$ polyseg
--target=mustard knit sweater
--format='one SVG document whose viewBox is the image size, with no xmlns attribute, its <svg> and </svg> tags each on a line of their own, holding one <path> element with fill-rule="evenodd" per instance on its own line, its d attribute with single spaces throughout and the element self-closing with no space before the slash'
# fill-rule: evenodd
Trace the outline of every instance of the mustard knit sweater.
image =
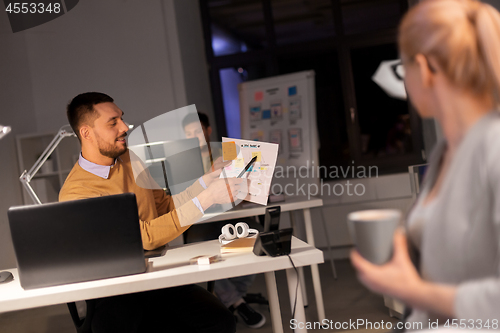
<svg viewBox="0 0 500 333">
<path fill-rule="evenodd" d="M 108 179 L 101 178 L 83 169 L 77 162 L 69 174 L 59 194 L 59 201 L 65 201 L 132 192 L 136 195 L 142 239 L 144 249 L 149 250 L 162 246 L 182 234 L 188 227 L 203 216 L 201 212 L 192 201 L 203 189 L 198 180 L 182 193 L 172 196 L 167 196 L 164 191 L 155 184 L 148 188 L 158 188 L 156 189 L 148 189 L 138 186 L 134 178 L 133 167 L 130 158 L 130 154 L 127 150 L 116 162 L 110 170 Z M 149 176 L 148 182 L 153 182 Z"/>
</svg>

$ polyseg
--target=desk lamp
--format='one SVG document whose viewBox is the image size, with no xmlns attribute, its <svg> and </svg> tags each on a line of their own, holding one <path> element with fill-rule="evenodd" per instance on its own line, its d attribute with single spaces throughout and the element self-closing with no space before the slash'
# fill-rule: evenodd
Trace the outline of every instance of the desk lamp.
<svg viewBox="0 0 500 333">
<path fill-rule="evenodd" d="M 404 81 L 404 69 L 402 63 L 400 59 L 395 59 L 397 60 L 382 61 L 376 71 L 372 77 L 372 80 L 384 90 L 390 97 L 402 100 L 406 100 L 407 96 Z"/>
<path fill-rule="evenodd" d="M 69 125 L 64 125 L 60 129 L 56 135 L 34 164 L 29 171 L 24 171 L 20 177 L 21 182 L 36 205 L 37 204 L 41 204 L 39 197 L 38 197 L 30 184 L 31 181 L 34 176 L 56 148 L 59 144 L 65 137 L 76 136 Z"/>
<path fill-rule="evenodd" d="M 0 139 L 1 139 L 11 131 L 11 127 L 10 126 L 6 126 L 0 125 Z"/>
</svg>

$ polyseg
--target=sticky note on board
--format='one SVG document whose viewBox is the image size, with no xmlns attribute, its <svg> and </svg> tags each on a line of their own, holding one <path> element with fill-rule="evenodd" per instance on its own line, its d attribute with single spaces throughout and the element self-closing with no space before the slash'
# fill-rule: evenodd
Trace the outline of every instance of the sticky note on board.
<svg viewBox="0 0 500 333">
<path fill-rule="evenodd" d="M 256 162 L 261 162 L 261 151 L 254 151 L 256 152 L 252 152 L 252 158 L 256 156 L 257 156 Z"/>
<path fill-rule="evenodd" d="M 254 96 L 254 100 L 257 101 L 262 101 L 263 99 L 263 91 L 259 91 L 255 92 Z"/>
<path fill-rule="evenodd" d="M 293 96 L 297 94 L 297 87 L 295 86 L 291 86 L 293 87 L 289 87 L 288 90 L 288 94 L 289 96 Z"/>
<path fill-rule="evenodd" d="M 236 168 L 243 168 L 245 167 L 244 160 L 243 158 L 237 158 L 234 165 L 235 165 Z"/>
<path fill-rule="evenodd" d="M 237 158 L 237 154 L 235 142 L 223 142 L 222 144 L 223 160 L 226 161 L 230 160 L 234 160 Z"/>
</svg>

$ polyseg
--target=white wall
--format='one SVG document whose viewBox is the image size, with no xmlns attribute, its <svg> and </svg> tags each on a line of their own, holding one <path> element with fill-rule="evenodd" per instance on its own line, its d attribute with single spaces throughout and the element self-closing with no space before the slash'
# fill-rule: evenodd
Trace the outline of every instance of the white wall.
<svg viewBox="0 0 500 333">
<path fill-rule="evenodd" d="M 82 1 L 69 13 L 55 20 L 26 32 L 28 55 L 32 78 L 37 130 L 56 130 L 67 122 L 64 108 L 71 98 L 81 92 L 98 91 L 108 93 L 124 111 L 126 120 L 137 124 L 176 107 L 168 52 L 162 8 L 159 1 L 94 1 Z"/>
<path fill-rule="evenodd" d="M 196 104 L 198 111 L 201 111 L 208 115 L 212 129 L 213 129 L 212 140 L 217 138 L 217 130 L 212 101 L 208 71 L 208 67 L 203 36 L 203 30 L 199 5 L 199 1 L 176 0 L 174 3 L 178 40 L 181 58 L 182 67 L 186 96 L 187 104 Z"/>
<path fill-rule="evenodd" d="M 12 126 L 12 132 L 0 140 L 0 269 L 14 266 L 15 262 L 13 250 L 10 240 L 10 231 L 7 220 L 7 211 L 9 207 L 20 203 L 22 199 L 20 186 L 15 141 L 15 135 L 30 132 L 36 131 L 36 126 L 31 79 L 31 75 L 28 64 L 26 41 L 26 36 L 18 34 L 13 35 L 6 15 L 0 15 L 0 124 Z"/>
<path fill-rule="evenodd" d="M 82 92 L 93 91 L 104 92 L 112 96 L 125 113 L 125 119 L 130 123 L 137 125 L 167 111 L 193 103 L 207 111 L 214 122 L 199 13 L 197 1 L 169 0 L 132 1 L 112 0 L 83 0 L 70 12 L 50 22 L 23 32 L 12 33 L 6 15 L 0 14 L 0 124 L 11 125 L 14 131 L 0 142 L 0 269 L 4 269 L 15 265 L 8 227 L 7 210 L 10 206 L 22 204 L 21 191 L 15 146 L 15 134 L 56 131 L 67 122 L 65 108 L 70 99 Z"/>
</svg>

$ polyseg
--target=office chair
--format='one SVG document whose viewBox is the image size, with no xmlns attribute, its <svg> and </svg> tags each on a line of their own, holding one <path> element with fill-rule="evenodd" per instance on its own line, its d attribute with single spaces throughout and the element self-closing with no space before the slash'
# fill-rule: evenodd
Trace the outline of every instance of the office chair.
<svg viewBox="0 0 500 333">
<path fill-rule="evenodd" d="M 75 302 L 67 303 L 67 305 L 77 332 L 78 333 L 92 333 L 91 326 L 92 319 L 95 311 L 96 300 L 86 300 L 86 315 L 84 318 L 80 318 L 77 309 Z"/>
</svg>

